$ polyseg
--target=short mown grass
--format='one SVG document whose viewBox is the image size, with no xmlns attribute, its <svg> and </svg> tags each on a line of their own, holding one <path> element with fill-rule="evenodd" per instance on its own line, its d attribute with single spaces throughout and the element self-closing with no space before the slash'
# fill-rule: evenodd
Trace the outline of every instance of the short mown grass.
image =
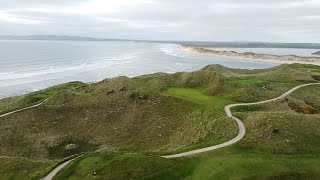
<svg viewBox="0 0 320 180">
<path fill-rule="evenodd" d="M 197 89 L 189 88 L 180 88 L 172 87 L 162 92 L 166 95 L 167 95 L 179 98 L 201 104 L 206 105 L 213 105 L 217 107 L 223 107 L 226 105 L 233 103 L 234 102 L 223 97 L 217 96 L 211 96 L 204 94 L 198 90 Z"/>
<path fill-rule="evenodd" d="M 188 175 L 188 179 L 232 179 L 283 179 L 316 179 L 320 178 L 320 155 L 287 155 L 267 153 L 243 149 L 238 149 L 231 147 L 225 149 L 221 149 L 215 152 L 206 153 L 194 158 L 189 158 L 198 161 L 192 172 Z"/>
<path fill-rule="evenodd" d="M 116 179 L 169 179 L 189 179 L 193 180 L 204 179 L 229 179 L 233 180 L 240 179 L 316 179 L 320 178 L 320 155 L 286 155 L 267 153 L 245 149 L 239 149 L 232 147 L 227 148 L 194 156 L 174 159 L 167 159 L 152 155 L 146 155 L 134 153 L 116 154 L 98 154 L 88 155 L 78 159 L 73 163 L 69 165 L 58 174 L 54 179 L 58 180 L 63 179 Z M 95 177 L 93 175 L 93 170 L 97 173 Z"/>
<path fill-rule="evenodd" d="M 180 165 L 181 166 L 186 167 L 185 160 L 167 159 L 162 158 L 158 156 L 140 154 L 136 153 L 126 153 L 122 154 L 108 154 L 104 155 L 100 154 L 94 154 L 85 156 L 78 159 L 73 163 L 69 165 L 55 176 L 54 179 L 56 180 L 71 179 L 69 180 L 84 179 L 82 180 L 91 179 L 141 179 L 147 179 L 155 177 L 170 172 L 174 169 L 178 169 Z M 169 176 L 176 177 L 182 176 L 184 172 L 177 172 L 176 176 L 175 174 Z M 190 169 L 186 169 L 183 171 L 187 171 Z M 95 171 L 96 175 L 93 175 Z"/>
</svg>

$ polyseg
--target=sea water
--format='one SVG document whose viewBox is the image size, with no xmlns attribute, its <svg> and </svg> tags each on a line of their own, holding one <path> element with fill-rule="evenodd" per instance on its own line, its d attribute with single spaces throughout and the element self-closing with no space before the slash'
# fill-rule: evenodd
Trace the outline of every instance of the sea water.
<svg viewBox="0 0 320 180">
<path fill-rule="evenodd" d="M 18 95 L 43 89 L 55 85 L 72 81 L 94 82 L 113 77 L 120 76 L 126 76 L 130 77 L 158 72 L 162 72 L 171 73 L 183 71 L 193 71 L 201 68 L 209 64 L 219 64 L 233 68 L 246 68 L 250 69 L 257 68 L 267 68 L 277 65 L 269 63 L 256 62 L 239 59 L 208 56 L 189 53 L 182 50 L 179 45 L 173 44 L 163 44 L 153 43 L 109 41 L 101 42 L 79 41 L 0 41 L 0 98 Z"/>
</svg>

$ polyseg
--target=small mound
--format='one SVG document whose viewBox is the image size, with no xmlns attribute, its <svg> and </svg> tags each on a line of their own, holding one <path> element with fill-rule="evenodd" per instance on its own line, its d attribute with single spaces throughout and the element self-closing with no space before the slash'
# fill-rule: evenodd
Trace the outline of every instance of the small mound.
<svg viewBox="0 0 320 180">
<path fill-rule="evenodd" d="M 75 149 L 79 146 L 75 144 L 68 144 L 65 146 L 65 150 L 69 151 L 67 150 L 70 150 Z"/>
</svg>

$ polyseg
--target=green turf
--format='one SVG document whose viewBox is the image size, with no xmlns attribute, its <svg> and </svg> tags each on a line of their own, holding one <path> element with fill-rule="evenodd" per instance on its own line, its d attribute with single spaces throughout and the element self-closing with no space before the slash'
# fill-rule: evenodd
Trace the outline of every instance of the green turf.
<svg viewBox="0 0 320 180">
<path fill-rule="evenodd" d="M 68 89 L 70 89 L 82 86 L 85 84 L 81 82 L 71 82 L 69 83 L 63 84 L 51 87 L 37 92 L 30 94 L 32 95 L 27 96 L 27 101 L 31 102 L 32 103 L 38 102 L 51 97 L 57 94 L 58 93 Z"/>
<path fill-rule="evenodd" d="M 205 154 L 198 157 L 196 165 L 188 179 L 259 179 L 273 179 L 279 177 L 283 177 L 279 179 L 306 179 L 304 178 L 316 179 L 320 178 L 320 155 L 284 155 L 265 153 L 258 152 L 247 150 L 239 150 L 228 148 L 227 149 Z"/>
<path fill-rule="evenodd" d="M 180 98 L 186 100 L 201 104 L 210 105 L 214 105 L 218 107 L 223 107 L 226 105 L 233 103 L 233 101 L 227 99 L 222 97 L 216 96 L 209 96 L 202 93 L 199 90 L 190 88 L 174 88 L 172 87 L 163 92 L 163 93 L 167 95 Z"/>
<path fill-rule="evenodd" d="M 89 155 L 79 159 L 59 173 L 54 179 L 145 179 L 196 179 L 262 179 L 315 179 L 320 178 L 320 155 L 286 155 L 266 153 L 256 151 L 241 149 L 237 149 L 231 147 L 213 152 L 205 153 L 197 156 L 175 159 L 166 159 L 155 156 L 148 155 L 134 154 L 102 155 L 97 154 Z M 97 176 L 93 178 L 92 170 L 96 170 Z"/>
<path fill-rule="evenodd" d="M 128 154 L 102 155 L 96 154 L 90 155 L 80 158 L 63 170 L 56 175 L 54 179 L 60 180 L 65 179 L 75 180 L 78 179 L 132 179 L 147 178 L 156 177 L 165 173 L 170 172 L 174 169 L 179 169 L 179 165 L 185 167 L 185 162 L 182 160 L 170 160 L 166 159 L 156 156 L 139 154 L 135 153 L 126 153 Z M 174 177 L 180 176 L 185 172 L 178 172 L 178 175 L 170 174 Z M 94 178 L 93 172 L 96 171 L 96 175 Z"/>
</svg>

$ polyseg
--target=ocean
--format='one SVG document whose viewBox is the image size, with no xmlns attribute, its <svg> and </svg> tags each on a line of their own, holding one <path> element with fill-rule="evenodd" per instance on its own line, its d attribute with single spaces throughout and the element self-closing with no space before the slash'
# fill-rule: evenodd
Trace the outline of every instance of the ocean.
<svg viewBox="0 0 320 180">
<path fill-rule="evenodd" d="M 130 77 L 158 72 L 162 72 L 171 73 L 183 71 L 193 71 L 201 68 L 209 64 L 219 64 L 233 68 L 247 68 L 251 69 L 258 68 L 268 68 L 276 65 L 276 64 L 248 61 L 234 58 L 214 57 L 210 56 L 193 54 L 182 50 L 179 45 L 173 44 L 168 44 L 133 42 L 107 41 L 102 42 L 80 41 L 11 41 L 0 41 L 0 98 L 14 96 L 43 89 L 55 85 L 72 81 L 95 82 L 108 78 L 119 76 L 126 76 Z"/>
</svg>

